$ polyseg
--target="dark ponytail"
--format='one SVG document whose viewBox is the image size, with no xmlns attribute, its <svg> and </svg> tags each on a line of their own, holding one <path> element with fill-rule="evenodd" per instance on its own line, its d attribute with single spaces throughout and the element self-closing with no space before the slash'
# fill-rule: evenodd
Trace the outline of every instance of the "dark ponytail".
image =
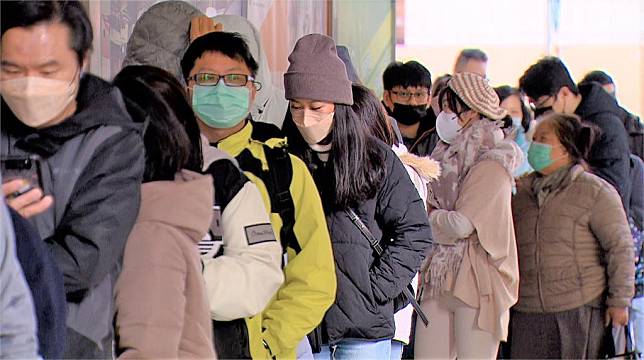
<svg viewBox="0 0 644 360">
<path fill-rule="evenodd" d="M 587 158 L 596 136 L 596 129 L 590 126 L 583 124 L 581 120 L 577 115 L 557 113 L 551 113 L 543 118 L 542 122 L 547 122 L 551 125 L 553 130 L 559 141 L 570 156 L 573 164 L 585 164 Z"/>
<path fill-rule="evenodd" d="M 582 124 L 580 129 L 579 129 L 576 142 L 577 148 L 579 150 L 581 158 L 585 160 L 589 159 L 587 158 L 593 143 L 595 142 L 596 133 L 595 129 L 589 126 Z"/>
</svg>

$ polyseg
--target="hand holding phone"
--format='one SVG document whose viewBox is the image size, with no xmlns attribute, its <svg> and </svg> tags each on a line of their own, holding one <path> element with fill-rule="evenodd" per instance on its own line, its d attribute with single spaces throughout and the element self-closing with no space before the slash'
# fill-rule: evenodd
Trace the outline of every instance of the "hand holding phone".
<svg viewBox="0 0 644 360">
<path fill-rule="evenodd" d="M 44 196 L 43 191 L 38 187 L 35 188 L 31 186 L 30 182 L 24 179 L 15 179 L 2 184 L 3 193 L 7 199 L 7 205 L 9 206 L 26 218 L 28 218 L 46 211 L 53 203 L 53 197 L 49 195 Z"/>
</svg>

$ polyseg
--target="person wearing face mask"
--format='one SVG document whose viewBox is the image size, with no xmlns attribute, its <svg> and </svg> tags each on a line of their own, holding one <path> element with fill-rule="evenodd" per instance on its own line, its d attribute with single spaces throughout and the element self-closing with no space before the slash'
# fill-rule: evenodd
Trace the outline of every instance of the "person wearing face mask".
<svg viewBox="0 0 644 360">
<path fill-rule="evenodd" d="M 199 121 L 199 126 L 211 145 L 235 157 L 248 178 L 260 188 L 267 209 L 271 214 L 271 224 L 281 243 L 284 253 L 283 268 L 285 281 L 272 301 L 261 314 L 248 321 L 250 355 L 254 358 L 276 357 L 295 358 L 299 350 L 306 352 L 309 345 L 307 335 L 320 323 L 325 312 L 331 305 L 335 296 L 336 282 L 331 244 L 320 199 L 314 182 L 304 163 L 287 152 L 285 138 L 276 126 L 254 121 L 248 113 L 262 84 L 254 80 L 258 67 L 244 40 L 239 33 L 215 32 L 198 37 L 186 51 L 181 63 L 193 107 Z M 219 354 L 223 358 L 229 358 L 228 354 Z"/>
<path fill-rule="evenodd" d="M 609 183 L 586 170 L 584 159 L 592 145 L 595 131 L 582 123 L 576 115 L 554 113 L 545 116 L 537 127 L 528 155 L 529 162 L 536 172 L 518 181 L 517 192 L 512 201 L 521 277 L 518 302 L 513 310 L 511 352 L 512 358 L 601 358 L 600 349 L 606 324 L 617 328 L 628 323 L 628 308 L 634 293 L 634 257 L 631 233 L 619 195 Z"/>
<path fill-rule="evenodd" d="M 537 124 L 532 122 L 532 115 L 528 107 L 522 100 L 522 95 L 518 89 L 508 86 L 501 86 L 494 89 L 500 100 L 500 106 L 507 110 L 508 114 L 512 120 L 512 127 L 510 132 L 514 140 L 521 149 L 524 155 L 524 162 L 515 170 L 515 178 L 533 171 L 527 159 L 527 152 L 530 144 L 529 135 L 531 126 L 535 126 Z"/>
<path fill-rule="evenodd" d="M 285 90 L 296 131 L 287 134 L 291 150 L 304 160 L 310 169 L 321 196 L 331 237 L 338 284 L 338 291 L 334 303 L 327 312 L 321 325 L 323 346 L 315 359 L 389 359 L 395 330 L 394 315 L 394 300 L 412 280 L 420 265 L 425 250 L 432 238 L 423 204 L 402 163 L 388 146 L 368 135 L 368 131 L 351 108 L 353 102 L 352 89 L 343 63 L 338 57 L 333 39 L 321 34 L 310 34 L 299 39 L 289 57 L 290 66 L 284 76 Z M 383 251 L 382 257 L 376 254 L 360 225 L 366 226 Z"/>
<path fill-rule="evenodd" d="M 629 205 L 631 194 L 630 161 L 630 155 L 628 135 L 620 117 L 622 111 L 614 98 L 604 91 L 600 85 L 595 83 L 585 84 L 578 87 L 574 82 L 564 63 L 557 57 L 545 57 L 527 69 L 520 79 L 520 89 L 533 100 L 536 108 L 535 113 L 535 119 L 550 111 L 561 113 L 579 115 L 585 123 L 598 127 L 601 132 L 591 147 L 588 157 L 588 164 L 592 172 L 601 177 L 615 187 L 620 195 L 627 214 L 629 213 Z"/>
<path fill-rule="evenodd" d="M 629 139 L 629 146 L 631 153 L 637 155 L 640 159 L 644 159 L 644 126 L 639 116 L 629 112 L 620 105 L 621 113 L 621 119 L 627 131 Z M 599 70 L 588 72 L 577 86 L 581 86 L 595 82 L 599 84 L 607 93 L 617 100 L 616 85 L 612 78 L 606 73 Z"/>
<path fill-rule="evenodd" d="M 441 92 L 447 87 L 447 83 L 451 78 L 451 74 L 445 74 L 435 79 L 432 85 L 431 92 L 431 98 L 430 105 L 433 112 L 436 117 L 441 112 L 439 100 Z"/>
<path fill-rule="evenodd" d="M 352 88 L 354 102 L 352 108 L 371 134 L 392 148 L 403 164 L 424 204 L 427 198 L 427 185 L 430 181 L 434 181 L 440 176 L 440 168 L 437 162 L 427 157 L 419 157 L 408 152 L 404 145 L 398 142 L 394 133 L 392 127 L 380 102 L 374 93 L 365 86 L 353 83 Z M 412 327 L 414 323 L 413 316 L 414 309 L 411 304 L 395 313 L 396 332 L 392 341 L 391 360 L 399 360 L 406 354 L 413 356 L 413 336 Z M 412 288 L 417 292 L 418 278 L 417 273 L 411 284 Z"/>
<path fill-rule="evenodd" d="M 415 61 L 410 61 L 406 63 L 392 62 L 383 73 L 383 82 L 384 88 L 383 103 L 389 115 L 395 119 L 402 136 L 404 145 L 408 148 L 410 153 L 420 156 L 428 156 L 432 151 L 438 140 L 434 130 L 436 118 L 434 112 L 429 108 L 431 96 L 430 90 L 432 86 L 431 74 L 423 65 Z"/>
<path fill-rule="evenodd" d="M 416 358 L 495 358 L 500 341 L 505 341 L 508 331 L 509 309 L 516 301 L 518 294 L 518 269 L 510 203 L 514 171 L 523 160 L 522 153 L 514 141 L 504 139 L 503 128 L 511 125 L 506 119 L 507 111 L 499 106 L 499 98 L 484 77 L 472 73 L 459 73 L 454 75 L 441 95 L 442 110 L 437 119 L 437 132 L 441 139 L 432 154 L 433 158 L 441 163 L 442 173 L 438 181 L 429 184 L 429 218 L 436 244 L 431 245 L 430 255 L 423 265 L 421 297 L 423 310 L 433 317 L 427 328 L 417 323 L 415 353 Z"/>
<path fill-rule="evenodd" d="M 136 219 L 140 201 L 140 189 L 144 165 L 144 152 L 140 124 L 132 122 L 119 91 L 105 81 L 82 71 L 88 62 L 92 41 L 92 24 L 79 1 L 13 1 L 1 3 L 2 29 L 0 84 L 2 125 L 0 143 L 1 156 L 40 156 L 40 182 L 43 187 L 14 197 L 8 204 L 30 220 L 50 251 L 63 275 L 67 307 L 65 358 L 112 358 L 113 285 L 118 274 L 126 240 Z M 14 182 L 3 184 L 3 192 L 14 193 Z"/>
</svg>

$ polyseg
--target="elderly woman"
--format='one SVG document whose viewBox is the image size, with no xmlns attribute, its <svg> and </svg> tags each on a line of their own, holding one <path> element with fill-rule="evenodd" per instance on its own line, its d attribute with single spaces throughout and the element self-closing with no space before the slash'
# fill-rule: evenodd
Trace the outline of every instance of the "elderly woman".
<svg viewBox="0 0 644 360">
<path fill-rule="evenodd" d="M 620 197 L 614 188 L 605 181 L 585 170 L 583 163 L 593 139 L 593 131 L 587 127 L 575 115 L 553 114 L 545 117 L 537 127 L 528 155 L 529 162 L 536 172 L 522 179 L 518 185 L 518 191 L 513 201 L 514 222 L 516 230 L 521 279 L 519 297 L 512 319 L 512 331 L 511 354 L 513 358 L 598 358 L 605 324 L 612 320 L 613 326 L 624 326 L 628 320 L 628 307 L 634 292 L 634 260 L 632 238 Z"/>
</svg>

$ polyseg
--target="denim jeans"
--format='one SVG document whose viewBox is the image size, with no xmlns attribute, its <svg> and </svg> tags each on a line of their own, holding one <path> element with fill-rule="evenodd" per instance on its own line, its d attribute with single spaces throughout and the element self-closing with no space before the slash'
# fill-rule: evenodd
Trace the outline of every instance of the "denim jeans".
<svg viewBox="0 0 644 360">
<path fill-rule="evenodd" d="M 343 340 L 333 346 L 323 346 L 321 352 L 314 355 L 315 360 L 352 360 L 356 359 L 375 360 L 390 360 L 391 350 L 391 345 L 392 341 L 390 340 L 373 341 L 361 340 Z"/>
<path fill-rule="evenodd" d="M 401 342 L 396 340 L 392 340 L 391 345 L 391 349 L 390 360 L 401 360 L 402 358 L 404 348 L 405 344 Z"/>
<path fill-rule="evenodd" d="M 644 352 L 644 297 L 640 297 L 632 300 L 632 304 L 630 314 L 630 319 L 631 331 L 633 332 L 634 338 L 635 348 L 641 352 Z"/>
</svg>

